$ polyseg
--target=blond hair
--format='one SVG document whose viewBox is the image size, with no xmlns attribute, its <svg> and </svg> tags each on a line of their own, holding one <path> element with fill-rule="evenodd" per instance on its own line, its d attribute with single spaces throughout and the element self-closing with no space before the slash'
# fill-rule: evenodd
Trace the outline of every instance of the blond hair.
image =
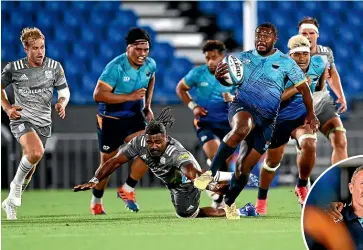
<svg viewBox="0 0 363 250">
<path fill-rule="evenodd" d="M 300 47 L 305 47 L 310 48 L 310 44 L 309 40 L 305 37 L 301 35 L 296 35 L 292 37 L 291 37 L 288 42 L 288 46 L 289 50 Z"/>
<path fill-rule="evenodd" d="M 38 28 L 34 27 L 32 28 L 27 27 L 23 29 L 21 33 L 20 39 L 24 47 L 26 47 L 30 44 L 29 43 L 36 41 L 35 40 L 41 39 L 45 40 L 45 37 L 42 32 Z"/>
</svg>

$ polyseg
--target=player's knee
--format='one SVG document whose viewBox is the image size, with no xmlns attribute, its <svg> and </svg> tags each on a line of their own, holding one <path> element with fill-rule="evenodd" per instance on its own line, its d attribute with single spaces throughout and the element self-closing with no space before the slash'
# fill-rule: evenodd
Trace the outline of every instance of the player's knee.
<svg viewBox="0 0 363 250">
<path fill-rule="evenodd" d="M 300 145 L 301 150 L 312 152 L 316 152 L 316 140 L 312 138 L 307 138 L 303 140 L 302 141 Z"/>
<path fill-rule="evenodd" d="M 347 147 L 347 141 L 345 136 L 338 136 L 340 137 L 334 136 L 334 138 L 332 142 L 334 149 L 343 150 L 345 150 Z M 338 133 L 340 132 L 335 132 Z"/>
<path fill-rule="evenodd" d="M 239 142 L 245 139 L 248 134 L 250 130 L 248 127 L 240 126 L 237 127 L 232 130 L 233 135 Z"/>
<path fill-rule="evenodd" d="M 36 148 L 38 149 L 33 149 L 28 152 L 27 155 L 28 161 L 33 164 L 35 164 L 40 161 L 44 154 L 44 149 L 42 148 Z"/>
<path fill-rule="evenodd" d="M 263 168 L 264 169 L 270 172 L 275 172 L 280 166 L 280 161 L 275 161 L 272 159 L 266 159 L 263 164 L 262 166 Z"/>
</svg>

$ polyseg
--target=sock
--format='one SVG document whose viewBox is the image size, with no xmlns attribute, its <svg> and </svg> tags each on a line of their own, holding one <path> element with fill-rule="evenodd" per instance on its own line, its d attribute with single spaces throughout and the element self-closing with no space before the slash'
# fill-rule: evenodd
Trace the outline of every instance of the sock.
<svg viewBox="0 0 363 250">
<path fill-rule="evenodd" d="M 92 195 L 93 193 L 91 200 L 91 204 L 97 204 L 101 203 L 102 205 L 102 199 L 104 192 L 104 190 L 98 190 L 94 188 L 92 191 Z"/>
<path fill-rule="evenodd" d="M 226 164 L 226 160 L 234 153 L 236 148 L 229 147 L 224 141 L 222 141 L 214 158 L 211 165 L 210 169 L 212 172 L 212 176 L 216 176 L 215 175 L 217 171 L 220 167 L 221 166 Z"/>
<path fill-rule="evenodd" d="M 30 179 L 24 179 L 24 181 L 22 185 L 22 192 L 24 192 L 30 182 L 32 178 L 28 178 Z"/>
<path fill-rule="evenodd" d="M 230 187 L 225 196 L 225 203 L 229 206 L 230 206 L 234 203 L 236 199 L 239 195 L 248 182 L 249 178 L 249 174 L 245 175 L 246 174 L 242 174 L 239 180 L 237 180 L 235 175 L 233 175 Z"/>
<path fill-rule="evenodd" d="M 229 181 L 233 178 L 234 174 L 233 172 L 227 172 L 217 171 L 215 176 L 214 177 L 214 181 L 216 182 Z"/>
<path fill-rule="evenodd" d="M 258 192 L 258 199 L 261 200 L 266 200 L 267 198 L 268 189 L 264 189 L 259 187 Z"/>
<path fill-rule="evenodd" d="M 125 191 L 131 192 L 133 191 L 138 182 L 139 181 L 135 180 L 130 176 L 129 175 L 124 185 L 122 186 L 127 190 Z"/>
<path fill-rule="evenodd" d="M 33 166 L 28 160 L 25 155 L 21 158 L 21 160 L 18 167 L 15 177 L 14 176 L 13 182 L 18 185 L 22 185 L 26 176 L 33 167 Z"/>
<path fill-rule="evenodd" d="M 306 187 L 308 182 L 308 180 L 305 180 L 298 178 L 297 185 L 297 187 Z"/>
</svg>

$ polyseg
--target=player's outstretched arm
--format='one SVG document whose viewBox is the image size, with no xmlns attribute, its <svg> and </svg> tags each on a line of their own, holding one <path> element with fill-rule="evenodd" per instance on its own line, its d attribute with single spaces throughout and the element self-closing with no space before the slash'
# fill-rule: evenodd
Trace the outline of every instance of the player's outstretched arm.
<svg viewBox="0 0 363 250">
<path fill-rule="evenodd" d="M 81 191 L 85 191 L 93 188 L 101 181 L 110 175 L 118 168 L 123 164 L 129 161 L 129 160 L 122 151 L 123 150 L 120 150 L 117 155 L 113 157 L 104 163 L 96 172 L 95 176 L 87 183 L 78 185 L 73 188 L 73 191 L 76 192 Z"/>
<path fill-rule="evenodd" d="M 313 103 L 312 94 L 308 85 L 307 82 L 304 82 L 296 87 L 298 91 L 302 94 L 304 103 L 307 110 L 307 114 L 305 120 L 305 124 L 309 124 L 311 129 L 315 132 L 318 130 L 319 126 L 319 122 L 315 115 Z"/>
<path fill-rule="evenodd" d="M 145 98 L 143 112 L 148 121 L 152 121 L 154 119 L 154 115 L 151 108 L 151 104 L 154 90 L 155 80 L 155 75 L 154 73 L 150 80 L 148 84 L 148 89 L 147 87 Z"/>
<path fill-rule="evenodd" d="M 122 102 L 141 100 L 144 98 L 146 90 L 147 89 L 143 88 L 136 90 L 130 94 L 116 94 L 112 93 L 113 87 L 107 83 L 100 80 L 99 80 L 94 91 L 93 97 L 96 102 L 102 102 L 110 104 L 124 103 Z"/>
</svg>

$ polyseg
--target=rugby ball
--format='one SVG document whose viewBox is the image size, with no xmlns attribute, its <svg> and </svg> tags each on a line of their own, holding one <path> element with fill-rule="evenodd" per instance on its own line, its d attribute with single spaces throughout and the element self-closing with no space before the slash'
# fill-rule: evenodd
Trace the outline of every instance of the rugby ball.
<svg viewBox="0 0 363 250">
<path fill-rule="evenodd" d="M 242 62 L 236 57 L 231 55 L 227 55 L 223 60 L 223 63 L 226 63 L 228 68 L 228 72 L 223 76 L 227 77 L 220 81 L 221 85 L 228 86 L 239 85 L 242 83 L 243 77 L 243 73 L 244 71 Z"/>
</svg>

